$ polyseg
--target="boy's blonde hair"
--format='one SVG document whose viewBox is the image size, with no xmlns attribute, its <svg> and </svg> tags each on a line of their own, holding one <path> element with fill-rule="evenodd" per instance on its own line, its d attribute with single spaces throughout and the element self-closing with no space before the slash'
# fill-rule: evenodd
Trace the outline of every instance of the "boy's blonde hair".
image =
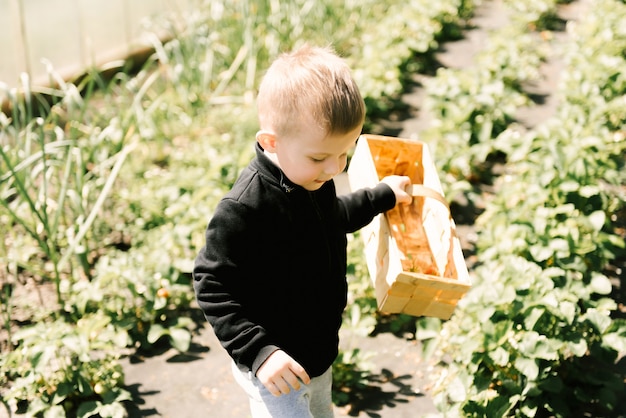
<svg viewBox="0 0 626 418">
<path fill-rule="evenodd" d="M 311 116 L 327 134 L 344 134 L 363 124 L 365 116 L 365 104 L 348 66 L 330 47 L 314 47 L 305 45 L 293 52 L 280 55 L 268 69 L 261 83 L 257 100 L 258 112 L 261 129 L 272 129 L 277 136 L 295 134 L 304 113 L 309 112 Z"/>
</svg>

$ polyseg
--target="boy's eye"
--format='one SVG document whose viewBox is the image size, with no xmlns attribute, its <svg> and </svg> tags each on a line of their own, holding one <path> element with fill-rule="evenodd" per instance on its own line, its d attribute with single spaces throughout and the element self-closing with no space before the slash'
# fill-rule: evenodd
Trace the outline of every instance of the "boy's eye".
<svg viewBox="0 0 626 418">
<path fill-rule="evenodd" d="M 311 157 L 310 158 L 312 161 L 317 163 L 322 162 L 326 159 L 325 158 L 321 158 Z"/>
</svg>

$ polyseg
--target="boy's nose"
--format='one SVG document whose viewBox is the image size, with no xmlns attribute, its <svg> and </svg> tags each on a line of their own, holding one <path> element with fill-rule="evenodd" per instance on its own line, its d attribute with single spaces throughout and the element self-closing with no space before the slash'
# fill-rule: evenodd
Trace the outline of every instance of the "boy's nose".
<svg viewBox="0 0 626 418">
<path fill-rule="evenodd" d="M 335 161 L 330 161 L 325 167 L 325 171 L 324 169 L 325 174 L 329 175 L 329 176 L 333 177 L 338 174 L 342 171 L 344 167 L 341 167 L 341 165 L 340 161 L 334 160 Z"/>
</svg>

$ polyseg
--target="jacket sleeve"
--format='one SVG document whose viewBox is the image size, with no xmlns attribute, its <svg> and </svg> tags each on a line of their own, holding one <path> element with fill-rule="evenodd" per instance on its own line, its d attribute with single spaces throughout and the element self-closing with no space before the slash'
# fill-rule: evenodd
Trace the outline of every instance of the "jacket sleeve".
<svg viewBox="0 0 626 418">
<path fill-rule="evenodd" d="M 396 202 L 395 195 L 390 186 L 384 183 L 380 183 L 373 188 L 367 188 L 361 189 L 349 194 L 338 196 L 339 215 L 339 219 L 346 232 L 354 232 L 370 223 L 377 214 L 390 210 L 395 206 Z"/>
<path fill-rule="evenodd" d="M 250 255 L 255 253 L 255 236 L 258 237 L 257 228 L 258 219 L 252 215 L 247 207 L 234 199 L 225 199 L 220 202 L 206 229 L 206 243 L 196 258 L 193 273 L 193 284 L 198 304 L 222 345 L 237 364 L 246 367 L 255 373 L 260 366 L 277 347 L 272 344 L 265 329 L 250 319 L 246 312 L 246 293 L 245 278 L 249 273 Z"/>
</svg>

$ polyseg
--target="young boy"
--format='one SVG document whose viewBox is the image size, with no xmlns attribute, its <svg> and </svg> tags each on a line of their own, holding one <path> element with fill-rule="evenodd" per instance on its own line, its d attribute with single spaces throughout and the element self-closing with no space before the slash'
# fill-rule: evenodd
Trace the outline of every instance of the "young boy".
<svg viewBox="0 0 626 418">
<path fill-rule="evenodd" d="M 281 55 L 269 68 L 261 84 L 257 100 L 260 128 L 256 136 L 256 157 L 241 174 L 232 189 L 218 204 L 206 230 L 206 244 L 197 257 L 194 270 L 194 287 L 199 305 L 223 346 L 232 358 L 235 378 L 248 394 L 253 417 L 292 418 L 309 417 L 324 418 L 333 416 L 331 393 L 331 366 L 338 353 L 338 334 L 347 297 L 346 268 L 346 233 L 355 231 L 366 225 L 378 214 L 392 208 L 398 203 L 410 203 L 412 197 L 403 190 L 410 184 L 409 177 L 389 176 L 376 187 L 337 197 L 333 177 L 345 169 L 348 153 L 360 135 L 365 117 L 364 102 L 345 62 L 330 49 L 305 46 L 291 53 Z"/>
</svg>

